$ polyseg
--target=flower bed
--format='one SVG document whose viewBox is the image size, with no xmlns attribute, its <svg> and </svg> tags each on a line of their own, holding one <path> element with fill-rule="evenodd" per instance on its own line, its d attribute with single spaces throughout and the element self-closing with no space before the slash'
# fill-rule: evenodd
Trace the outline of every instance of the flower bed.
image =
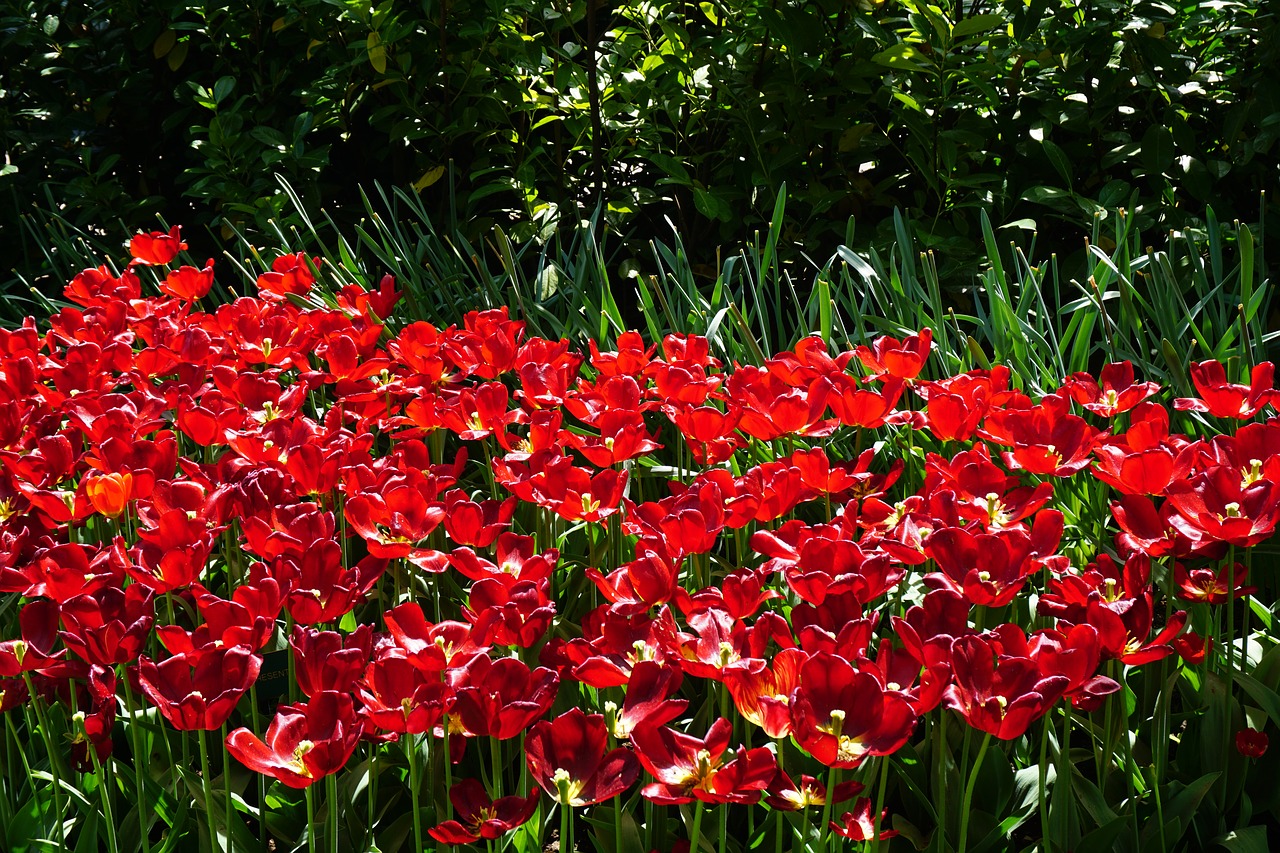
<svg viewBox="0 0 1280 853">
<path fill-rule="evenodd" d="M 128 270 L 85 270 L 65 293 L 79 307 L 2 334 L 4 477 L 1 576 L 14 639 L 0 645 L 9 831 L 67 847 L 153 850 L 197 843 L 234 850 L 274 842 L 337 850 L 480 844 L 495 849 L 627 849 L 839 849 L 841 845 L 969 851 L 1029 846 L 1173 849 L 1228 832 L 1255 840 L 1276 795 L 1247 785 L 1246 762 L 1268 759 L 1266 732 L 1280 710 L 1268 588 L 1258 595 L 1253 558 L 1280 516 L 1280 421 L 1262 419 L 1275 397 L 1270 363 L 1254 367 L 1247 386 L 1216 361 L 1189 365 L 1198 397 L 1173 399 L 1123 361 L 1067 378 L 1055 393 L 1032 400 L 1003 366 L 929 379 L 930 330 L 837 353 L 815 336 L 755 364 L 723 364 L 698 335 L 669 335 L 657 345 L 624 331 L 610 350 L 530 337 L 505 308 L 468 313 L 460 327 L 395 326 L 396 286 L 320 293 L 305 255 L 284 256 L 257 280 L 258 296 L 199 311 L 214 271 L 173 263 L 184 246 L 177 231 L 135 236 Z"/>
</svg>

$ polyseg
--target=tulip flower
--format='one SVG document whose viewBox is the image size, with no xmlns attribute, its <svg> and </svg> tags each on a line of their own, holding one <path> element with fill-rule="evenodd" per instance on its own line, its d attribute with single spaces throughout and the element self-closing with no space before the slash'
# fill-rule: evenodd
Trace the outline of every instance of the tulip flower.
<svg viewBox="0 0 1280 853">
<path fill-rule="evenodd" d="M 682 679 L 681 669 L 671 666 L 664 666 L 653 660 L 642 660 L 635 664 L 626 683 L 626 693 L 622 708 L 611 707 L 613 703 L 606 702 L 606 723 L 611 722 L 613 737 L 620 739 L 628 738 L 634 730 L 642 725 L 663 725 L 678 717 L 688 705 L 687 700 L 668 698 L 677 691 Z"/>
<path fill-rule="evenodd" d="M 91 664 L 106 666 L 130 662 L 137 658 L 150 632 L 153 621 L 153 592 L 140 584 L 131 584 L 124 590 L 110 588 L 72 598 L 63 605 L 62 618 L 65 629 L 59 634 L 70 651 Z"/>
<path fill-rule="evenodd" d="M 1264 733 L 1252 728 L 1246 728 L 1237 732 L 1235 736 L 1236 748 L 1241 755 L 1251 758 L 1260 758 L 1266 753 L 1269 743 L 1269 737 Z"/>
<path fill-rule="evenodd" d="M 129 249 L 133 257 L 133 263 L 140 265 L 167 265 L 181 252 L 188 248 L 187 244 L 180 239 L 181 226 L 174 225 L 167 234 L 163 232 L 138 233 L 130 240 Z"/>
<path fill-rule="evenodd" d="M 732 731 L 732 723 L 722 718 L 716 720 L 702 739 L 663 727 L 643 726 L 631 733 L 636 755 L 642 765 L 657 780 L 641 789 L 643 796 L 659 805 L 673 805 L 701 801 L 709 803 L 756 803 L 776 772 L 776 760 L 767 748 L 741 749 L 729 760 L 724 759 Z"/>
<path fill-rule="evenodd" d="M 1153 382 L 1136 383 L 1132 362 L 1126 361 L 1104 365 L 1097 379 L 1088 373 L 1080 372 L 1068 376 L 1059 392 L 1064 393 L 1087 410 L 1103 417 L 1110 418 L 1128 411 L 1160 390 L 1159 385 Z"/>
<path fill-rule="evenodd" d="M 59 607 L 55 602 L 38 598 L 23 605 L 19 613 L 21 639 L 0 642 L 0 677 L 12 677 L 49 666 L 66 654 L 62 650 L 55 651 L 54 646 L 58 637 Z"/>
<path fill-rule="evenodd" d="M 597 714 L 587 715 L 575 708 L 550 721 L 539 721 L 530 728 L 525 738 L 526 762 L 533 778 L 558 804 L 575 807 L 589 805 L 611 799 L 630 787 L 640 776 L 641 768 L 635 757 L 627 748 L 618 747 L 606 753 L 607 737 L 605 718 Z"/>
<path fill-rule="evenodd" d="M 997 662 L 995 650 L 989 640 L 977 636 L 969 636 L 952 641 L 952 666 L 954 682 L 947 690 L 945 699 L 947 706 L 957 711 L 976 729 L 1006 740 L 1021 736 L 1032 722 L 1044 714 L 1069 686 L 1069 678 L 1059 675 L 1042 676 L 1034 661 L 1028 658 L 1004 657 Z"/>
<path fill-rule="evenodd" d="M 828 652 L 817 652 L 801 666 L 799 686 L 793 692 L 790 703 L 792 715 L 792 736 L 800 746 L 826 766 L 838 768 L 856 768 L 869 756 L 887 756 L 905 744 L 916 723 L 916 715 L 907 699 L 897 693 L 885 690 L 873 674 L 855 670 L 848 661 Z"/>
<path fill-rule="evenodd" d="M 444 822 L 428 830 L 429 834 L 444 845 L 467 845 L 483 839 L 496 839 L 527 822 L 536 810 L 542 793 L 536 790 L 527 797 L 509 796 L 493 801 L 480 781 L 473 779 L 463 779 L 451 788 L 448 796 L 459 819 Z"/>
<path fill-rule="evenodd" d="M 1220 362 L 1213 360 L 1190 364 L 1190 375 L 1201 398 L 1180 398 L 1174 400 L 1174 409 L 1209 413 L 1217 418 L 1248 419 L 1274 401 L 1277 393 L 1273 388 L 1274 376 L 1274 365 L 1270 362 L 1264 362 L 1252 367 L 1249 385 L 1232 384 L 1227 380 L 1225 368 Z"/>
<path fill-rule="evenodd" d="M 349 693 L 364 672 L 372 653 L 372 627 L 366 624 L 358 626 L 352 633 L 345 636 L 337 632 L 317 630 L 299 625 L 295 627 L 289 641 L 295 663 L 294 672 L 302 692 L 309 697 L 325 691 Z"/>
<path fill-rule="evenodd" d="M 801 775 L 798 785 L 780 767 L 768 788 L 767 803 L 773 808 L 786 811 L 797 811 L 811 807 L 821 807 L 827 804 L 828 795 L 827 786 L 820 780 L 810 775 Z M 866 788 L 863 784 L 855 780 L 848 780 L 837 784 L 833 794 L 832 803 L 839 803 L 855 797 Z"/>
<path fill-rule="evenodd" d="M 356 688 L 357 696 L 362 704 L 365 717 L 375 726 L 385 731 L 401 733 L 420 734 L 431 731 L 439 724 L 451 701 L 451 692 L 447 684 L 439 681 L 431 681 L 400 652 L 382 656 L 370 663 Z"/>
<path fill-rule="evenodd" d="M 356 715 L 350 694 L 327 691 L 315 694 L 306 704 L 281 707 L 269 725 L 264 742 L 246 728 L 238 728 L 227 736 L 226 746 L 231 755 L 251 770 L 269 776 L 292 788 L 305 788 L 344 766 L 354 751 L 363 728 Z"/>
<path fill-rule="evenodd" d="M 487 655 L 477 655 L 461 667 L 450 672 L 450 682 L 456 692 L 454 712 L 468 736 L 490 736 L 502 740 L 516 737 L 535 719 L 545 713 L 555 698 L 558 678 L 552 670 L 541 668 L 532 671 L 517 658 L 490 659 Z"/>
<path fill-rule="evenodd" d="M 143 693 L 173 727 L 181 731 L 218 729 L 227 721 L 241 698 L 258 677 L 262 659 L 246 647 L 234 647 L 189 655 L 175 655 L 157 664 L 145 655 L 138 660 L 138 681 Z"/>
<path fill-rule="evenodd" d="M 880 841 L 899 835 L 898 830 L 883 830 L 876 834 L 877 822 L 874 817 L 871 799 L 863 797 L 856 801 L 853 811 L 843 813 L 839 822 L 831 821 L 829 827 L 836 835 L 856 841 L 868 841 L 878 837 Z M 880 828 L 884 826 L 888 812 L 887 808 L 881 815 L 878 824 Z"/>
</svg>

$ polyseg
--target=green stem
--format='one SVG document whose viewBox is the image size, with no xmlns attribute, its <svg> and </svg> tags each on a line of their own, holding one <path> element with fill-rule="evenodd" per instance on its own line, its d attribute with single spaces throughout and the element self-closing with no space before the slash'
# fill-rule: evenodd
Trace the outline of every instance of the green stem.
<svg viewBox="0 0 1280 853">
<path fill-rule="evenodd" d="M 561 821 L 560 833 L 559 837 L 560 849 L 563 853 L 572 853 L 572 843 L 570 839 L 571 825 L 571 810 L 569 806 L 562 803 L 559 805 Z"/>
<path fill-rule="evenodd" d="M 832 817 L 832 811 L 835 792 L 839 784 L 840 769 L 832 766 L 830 770 L 826 795 L 822 811 L 821 821 L 818 831 L 818 836 L 821 842 L 819 849 L 824 852 L 828 850 L 829 836 L 829 827 Z"/>
<path fill-rule="evenodd" d="M 613 807 L 613 837 L 614 849 L 618 850 L 622 849 L 621 836 L 621 811 L 623 804 L 622 796 L 619 795 L 614 798 Z"/>
<path fill-rule="evenodd" d="M 234 806 L 231 789 L 230 766 L 230 756 L 226 746 L 227 738 L 227 726 L 225 722 L 221 727 L 220 734 L 220 742 L 224 784 L 226 829 L 229 849 L 231 845 L 233 812 Z"/>
<path fill-rule="evenodd" d="M 219 851 L 218 836 L 214 820 L 213 803 L 207 742 L 207 732 L 201 728 L 198 732 L 198 739 L 201 765 L 202 789 L 211 845 L 211 851 Z"/>
<path fill-rule="evenodd" d="M 937 833 L 940 844 L 938 849 L 942 849 L 946 833 L 946 765 L 944 752 L 945 748 L 945 727 L 947 716 L 945 712 L 940 712 L 935 727 L 935 745 L 936 797 L 938 814 L 937 819 Z"/>
<path fill-rule="evenodd" d="M 57 820 L 59 842 L 63 849 L 67 849 L 64 820 L 64 811 L 62 806 L 60 773 L 58 766 L 59 753 L 53 748 L 55 746 L 43 706 L 38 694 L 35 690 L 29 672 L 23 671 L 22 677 L 27 688 L 31 703 L 35 711 L 49 758 L 50 773 L 53 782 L 52 799 Z"/>
<path fill-rule="evenodd" d="M 449 727 L 449 717 L 447 713 L 442 716 L 443 748 L 443 759 L 445 782 L 445 800 L 446 820 L 454 819 L 452 800 L 447 796 L 452 787 L 452 772 Z"/>
<path fill-rule="evenodd" d="M 326 794 L 328 809 L 328 845 L 330 853 L 338 853 L 339 847 L 338 841 L 339 827 L 338 815 L 339 809 L 336 773 L 330 773 L 326 778 Z"/>
<path fill-rule="evenodd" d="M 95 746 L 91 741 L 87 741 L 87 751 L 91 759 L 95 774 L 99 781 L 99 790 L 103 811 L 108 843 L 108 850 L 112 853 L 118 853 L 119 849 L 114 820 L 112 804 L 111 788 L 115 783 L 109 779 L 104 767 L 98 758 Z M 84 737 L 88 737 L 86 732 Z"/>
<path fill-rule="evenodd" d="M 305 799 L 307 811 L 307 831 L 308 849 L 309 853 L 316 853 L 315 826 L 316 822 L 315 817 L 313 785 L 309 785 L 305 790 Z"/>
<path fill-rule="evenodd" d="M 1050 835 L 1049 824 L 1049 814 L 1047 806 L 1046 786 L 1047 782 L 1047 754 L 1048 736 L 1050 725 L 1047 715 L 1042 721 L 1038 769 L 1039 773 L 1038 800 L 1038 809 L 1040 817 L 1042 840 L 1041 845 L 1043 850 L 1047 853 Z"/>
<path fill-rule="evenodd" d="M 421 821 L 419 809 L 419 787 L 417 761 L 417 752 L 414 735 L 406 735 L 406 744 L 409 761 L 411 806 L 413 811 L 414 853 L 420 853 L 423 849 Z"/>
<path fill-rule="evenodd" d="M 126 700 L 126 709 L 129 720 L 129 732 L 133 755 L 138 821 L 143 853 L 150 853 L 149 826 L 144 805 L 147 801 L 143 782 L 142 755 L 141 745 L 138 738 L 137 717 L 143 710 L 136 700 L 126 676 L 119 680 L 123 681 Z"/>
<path fill-rule="evenodd" d="M 695 807 L 694 817 L 690 835 L 690 853 L 698 853 L 701 837 L 701 825 L 705 804 L 703 800 L 698 800 Z"/>
<path fill-rule="evenodd" d="M 880 775 L 875 810 L 873 817 L 873 833 L 870 843 L 870 850 L 874 853 L 879 852 L 882 830 L 881 823 L 886 795 L 890 757 L 886 755 L 880 759 Z M 829 791 L 827 799 L 832 799 L 835 795 L 835 791 Z"/>
<path fill-rule="evenodd" d="M 968 824 L 974 789 L 983 760 L 991 738 L 991 733 L 985 733 L 966 786 L 962 807 L 958 853 L 965 853 L 968 842 Z"/>
</svg>

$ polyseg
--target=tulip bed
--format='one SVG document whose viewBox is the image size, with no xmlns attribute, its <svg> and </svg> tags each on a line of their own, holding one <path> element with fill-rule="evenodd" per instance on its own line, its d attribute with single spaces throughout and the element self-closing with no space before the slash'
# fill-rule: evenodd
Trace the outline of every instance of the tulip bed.
<svg viewBox="0 0 1280 853">
<path fill-rule="evenodd" d="M 1280 515 L 1280 436 L 1270 364 L 1190 363 L 1196 397 L 1176 397 L 1116 360 L 1033 399 L 1004 366 L 935 376 L 930 330 L 839 350 L 816 335 L 752 364 L 724 363 L 700 335 L 672 334 L 655 343 L 629 331 L 586 348 L 533 336 L 506 308 L 474 311 L 450 328 L 396 323 L 396 283 L 326 292 L 314 280 L 319 258 L 284 255 L 256 280 L 257 295 L 202 310 L 214 269 L 181 265 L 179 231 L 136 235 L 127 269 L 85 269 L 65 290 L 74 307 L 0 335 L 1 583 L 8 641 L 0 643 L 1 821 L 5 850 L 416 850 L 472 845 L 489 851 L 876 850 L 1267 849 L 1280 791 L 1266 736 L 1280 720 L 1280 669 L 1267 545 Z"/>
</svg>

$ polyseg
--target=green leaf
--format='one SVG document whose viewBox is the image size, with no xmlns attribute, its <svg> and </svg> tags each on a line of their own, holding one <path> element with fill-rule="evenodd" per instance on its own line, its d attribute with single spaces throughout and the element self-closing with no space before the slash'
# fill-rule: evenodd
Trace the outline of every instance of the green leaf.
<svg viewBox="0 0 1280 853">
<path fill-rule="evenodd" d="M 715 219 L 728 222 L 732 215 L 732 209 L 726 201 L 708 190 L 694 186 L 693 190 L 695 206 L 700 213 L 709 219 Z"/>
<path fill-rule="evenodd" d="M 1075 849 L 1082 850 L 1113 850 L 1115 841 L 1128 826 L 1130 819 L 1126 816 L 1119 816 L 1111 819 L 1083 837 Z"/>
<path fill-rule="evenodd" d="M 1157 175 L 1165 172 L 1173 164 L 1174 156 L 1174 142 L 1172 134 L 1167 128 L 1161 125 L 1152 125 L 1143 136 L 1141 142 L 1143 164 L 1147 171 Z"/>
<path fill-rule="evenodd" d="M 1072 193 L 1066 190 L 1044 186 L 1035 186 L 1026 190 L 1022 196 L 1023 200 L 1057 207 L 1062 201 L 1072 199 Z"/>
<path fill-rule="evenodd" d="M 232 76 L 228 75 L 220 78 L 215 82 L 212 92 L 214 103 L 220 103 L 228 97 L 234 89 L 236 81 Z"/>
<path fill-rule="evenodd" d="M 872 56 L 872 61 L 891 68 L 906 70 L 927 71 L 933 71 L 931 59 L 916 49 L 913 45 L 902 42 Z"/>
<path fill-rule="evenodd" d="M 957 41 L 976 34 L 986 32 L 1005 25 L 1005 20 L 1003 16 L 995 14 L 980 14 L 962 20 L 953 27 L 951 33 L 952 38 Z"/>
<path fill-rule="evenodd" d="M 386 49 L 379 32 L 375 31 L 369 34 L 366 41 L 367 54 L 371 65 L 378 74 L 385 74 L 387 66 Z"/>
<path fill-rule="evenodd" d="M 1251 826 L 1244 829 L 1231 831 L 1213 840 L 1215 844 L 1235 853 L 1269 853 L 1273 849 L 1269 846 L 1267 830 L 1265 826 Z"/>
<path fill-rule="evenodd" d="M 1247 673 L 1237 673 L 1235 680 L 1261 707 L 1273 723 L 1280 724 L 1280 695 L 1269 688 Z"/>
</svg>

